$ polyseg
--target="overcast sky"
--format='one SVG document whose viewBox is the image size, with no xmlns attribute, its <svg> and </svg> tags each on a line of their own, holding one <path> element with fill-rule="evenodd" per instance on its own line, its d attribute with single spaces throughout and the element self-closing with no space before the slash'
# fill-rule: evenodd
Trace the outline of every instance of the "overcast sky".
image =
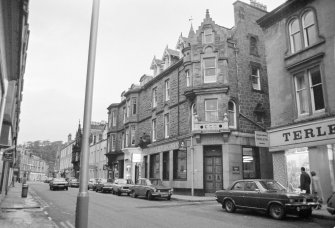
<svg viewBox="0 0 335 228">
<path fill-rule="evenodd" d="M 66 141 L 70 132 L 74 137 L 79 121 L 83 121 L 84 102 L 88 53 L 91 13 L 93 0 L 30 0 L 28 18 L 30 33 L 24 82 L 20 129 L 18 139 L 20 143 L 37 140 Z M 196 31 L 205 17 L 206 9 L 209 9 L 210 15 L 216 24 L 230 28 L 234 25 L 233 4 L 234 0 L 140 0 L 100 0 L 100 11 L 94 83 L 92 121 L 107 120 L 107 107 L 112 103 L 117 103 L 121 101 L 120 94 L 134 83 L 138 84 L 140 77 L 144 74 L 151 74 L 150 65 L 154 56 L 161 58 L 166 45 L 174 50 L 180 33 L 187 37 L 189 31 L 191 18 Z M 286 0 L 262 0 L 263 4 L 267 5 L 269 12 L 281 4 Z"/>
</svg>

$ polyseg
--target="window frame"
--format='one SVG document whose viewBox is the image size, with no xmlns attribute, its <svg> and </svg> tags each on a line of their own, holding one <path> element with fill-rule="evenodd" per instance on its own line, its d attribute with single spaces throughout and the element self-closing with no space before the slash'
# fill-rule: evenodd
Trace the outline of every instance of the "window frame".
<svg viewBox="0 0 335 228">
<path fill-rule="evenodd" d="M 260 71 L 261 71 L 259 66 L 251 65 L 251 75 L 252 89 L 257 91 L 261 91 L 261 76 Z M 255 70 L 257 71 L 257 75 L 254 75 L 253 72 Z M 254 79 L 257 81 L 257 85 L 256 82 L 255 84 L 253 79 Z"/>
<path fill-rule="evenodd" d="M 115 127 L 116 125 L 116 112 L 114 109 L 112 112 L 112 127 Z"/>
<path fill-rule="evenodd" d="M 152 108 L 156 108 L 157 106 L 157 87 L 156 87 L 152 89 Z"/>
<path fill-rule="evenodd" d="M 188 70 L 185 71 L 186 83 L 186 87 L 190 87 L 191 85 L 191 84 L 190 81 L 191 83 L 190 78 L 190 71 Z"/>
<path fill-rule="evenodd" d="M 317 41 L 317 31 L 316 18 L 315 14 L 313 10 L 309 9 L 309 10 L 304 11 L 301 17 L 302 32 L 304 39 L 304 47 L 306 48 L 316 43 Z M 307 37 L 309 37 L 308 32 L 307 32 L 309 28 L 314 27 L 315 37 L 314 36 L 315 41 L 311 43 L 310 44 L 310 39 Z M 313 20 L 313 24 L 305 26 L 305 18 L 310 12 L 312 15 Z"/>
<path fill-rule="evenodd" d="M 205 121 L 208 122 L 217 122 L 218 120 L 218 111 L 219 113 L 218 106 L 218 99 L 216 98 L 211 98 L 209 99 L 205 99 Z M 216 110 L 208 110 L 207 107 L 207 102 L 212 101 L 216 100 L 214 101 L 216 101 Z M 215 121 L 210 120 L 209 116 L 210 117 L 209 115 L 208 117 L 208 113 L 216 113 L 215 117 Z"/>
<path fill-rule="evenodd" d="M 137 140 L 135 140 L 136 134 L 136 127 L 135 125 L 131 125 L 130 128 L 130 143 L 133 147 L 135 145 L 135 141 Z"/>
<path fill-rule="evenodd" d="M 289 35 L 290 45 L 291 53 L 295 53 L 303 49 L 303 44 L 301 34 L 300 21 L 298 17 L 295 17 L 290 20 L 288 28 L 289 28 Z M 300 47 L 301 48 L 297 49 L 297 46 L 295 42 L 295 38 L 294 38 L 298 33 L 299 35 L 299 36 L 297 40 L 298 41 L 300 42 Z M 297 22 L 298 24 L 298 30 L 296 31 L 292 31 L 292 26 L 294 22 Z"/>
<path fill-rule="evenodd" d="M 214 56 L 210 56 L 212 57 L 204 57 L 202 58 L 203 72 L 203 79 L 204 83 L 213 83 L 217 82 L 217 61 L 216 63 L 217 58 Z M 213 59 L 214 61 L 214 67 L 206 67 L 206 61 L 204 61 L 209 59 Z M 214 75 L 206 75 L 206 70 L 209 69 L 214 69 Z"/>
<path fill-rule="evenodd" d="M 169 138 L 170 134 L 170 120 L 169 113 L 165 113 L 167 114 L 164 114 L 164 136 L 165 138 Z"/>
<path fill-rule="evenodd" d="M 210 44 L 214 43 L 214 33 L 212 28 L 206 28 L 205 30 L 204 28 L 203 37 L 203 44 Z M 210 36 L 210 40 L 208 42 L 207 38 L 209 38 Z"/>
<path fill-rule="evenodd" d="M 187 180 L 187 150 L 174 150 L 173 153 L 173 179 L 176 180 Z M 185 161 L 181 162 L 180 159 L 182 157 L 181 154 L 183 153 L 185 157 Z M 182 167 L 184 168 L 183 171 L 178 171 L 180 167 L 181 169 Z M 185 174 L 182 173 L 185 172 Z M 185 166 L 182 166 L 183 165 Z M 181 175 L 182 174 L 184 175 Z"/>
<path fill-rule="evenodd" d="M 169 101 L 170 99 L 170 80 L 168 79 L 166 80 L 165 81 L 165 101 Z"/>
<path fill-rule="evenodd" d="M 132 105 L 131 103 L 132 109 L 132 115 L 136 115 L 137 113 L 137 99 L 138 98 L 134 97 L 131 99 Z"/>
<path fill-rule="evenodd" d="M 229 100 L 231 101 L 228 101 L 228 109 L 227 107 L 228 115 L 228 126 L 229 128 L 233 128 L 236 129 L 237 127 L 237 113 L 236 104 L 233 100 Z M 229 117 L 231 116 L 231 112 L 233 116 L 233 120 L 234 124 L 232 126 L 231 123 L 230 119 Z M 230 110 L 229 107 L 229 103 L 232 103 L 233 105 L 233 110 Z"/>
<path fill-rule="evenodd" d="M 162 172 L 163 170 L 162 176 L 162 180 L 166 180 L 165 181 L 170 179 L 169 175 L 170 173 L 170 166 L 169 168 L 170 164 L 170 152 L 168 151 L 166 151 L 162 153 L 163 159 Z"/>
<path fill-rule="evenodd" d="M 116 149 L 116 134 L 111 134 L 111 151 L 115 151 Z"/>
<path fill-rule="evenodd" d="M 152 119 L 152 142 L 155 142 L 157 139 L 157 124 L 156 119 Z"/>
<path fill-rule="evenodd" d="M 295 100 L 295 104 L 297 112 L 297 117 L 299 118 L 307 116 L 312 116 L 320 114 L 325 113 L 326 109 L 325 89 L 324 84 L 323 73 L 322 68 L 320 63 L 316 64 L 314 64 L 297 71 L 293 74 L 294 88 Z M 306 97 L 307 111 L 306 113 L 301 113 L 300 106 L 301 102 L 297 93 L 298 88 L 297 87 L 297 77 L 298 75 L 302 76 L 304 80 L 306 95 L 304 96 Z M 323 108 L 316 110 L 315 107 L 315 96 L 313 88 L 316 86 L 322 86 L 321 87 L 322 93 L 321 93 L 323 101 Z M 311 71 L 314 69 L 318 69 L 320 83 L 316 85 L 312 85 L 312 80 Z"/>
</svg>

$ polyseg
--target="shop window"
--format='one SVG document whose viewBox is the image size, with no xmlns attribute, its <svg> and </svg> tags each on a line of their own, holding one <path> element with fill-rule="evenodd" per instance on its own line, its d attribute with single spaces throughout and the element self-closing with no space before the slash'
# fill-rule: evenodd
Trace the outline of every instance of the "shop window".
<svg viewBox="0 0 335 228">
<path fill-rule="evenodd" d="M 323 85 L 321 75 L 320 68 L 321 67 L 317 66 L 298 73 L 294 75 L 296 99 L 297 108 L 298 116 L 309 115 L 316 113 L 323 112 L 325 109 L 325 105 L 323 93 Z"/>
<path fill-rule="evenodd" d="M 205 100 L 205 121 L 210 122 L 216 122 L 218 119 L 218 104 L 217 99 L 209 99 Z"/>
<path fill-rule="evenodd" d="M 150 178 L 160 178 L 160 159 L 159 154 L 154 154 L 150 155 Z"/>
<path fill-rule="evenodd" d="M 260 176 L 259 157 L 259 153 L 258 148 L 244 147 L 242 149 L 242 153 L 243 173 L 243 179 L 250 179 L 261 178 Z"/>
<path fill-rule="evenodd" d="M 187 151 L 175 150 L 173 152 L 173 178 L 176 179 L 186 180 L 187 178 Z"/>
<path fill-rule="evenodd" d="M 169 152 L 167 151 L 168 152 L 163 152 L 163 180 L 169 180 Z"/>
</svg>

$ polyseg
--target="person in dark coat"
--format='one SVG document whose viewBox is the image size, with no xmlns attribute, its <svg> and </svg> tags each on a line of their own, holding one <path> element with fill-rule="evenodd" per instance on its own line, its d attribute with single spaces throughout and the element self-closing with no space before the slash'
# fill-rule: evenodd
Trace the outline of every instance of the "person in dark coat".
<svg viewBox="0 0 335 228">
<path fill-rule="evenodd" d="M 300 184 L 300 188 L 302 192 L 303 190 L 307 193 L 305 194 L 310 194 L 310 189 L 311 179 L 309 175 L 305 172 L 305 168 L 303 167 L 301 167 Z"/>
</svg>

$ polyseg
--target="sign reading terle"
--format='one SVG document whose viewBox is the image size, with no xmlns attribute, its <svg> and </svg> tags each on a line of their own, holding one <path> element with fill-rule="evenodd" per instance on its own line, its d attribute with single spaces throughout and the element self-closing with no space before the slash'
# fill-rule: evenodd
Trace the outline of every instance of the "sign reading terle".
<svg viewBox="0 0 335 228">
<path fill-rule="evenodd" d="M 12 147 L 8 148 L 3 151 L 3 155 L 2 160 L 5 161 L 13 161 L 13 156 L 15 148 L 16 147 Z"/>
<path fill-rule="evenodd" d="M 269 143 L 268 134 L 267 132 L 255 131 L 255 145 L 258 147 L 269 147 Z"/>
</svg>

